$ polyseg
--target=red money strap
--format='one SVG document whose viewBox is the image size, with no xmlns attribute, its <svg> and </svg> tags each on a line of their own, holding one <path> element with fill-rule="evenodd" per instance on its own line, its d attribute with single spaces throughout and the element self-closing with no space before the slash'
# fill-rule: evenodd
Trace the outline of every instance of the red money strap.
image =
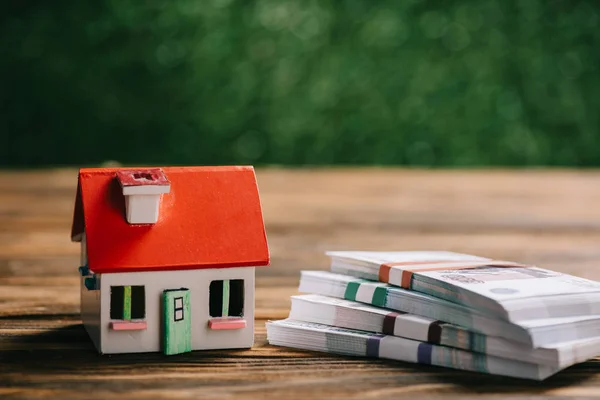
<svg viewBox="0 0 600 400">
<path fill-rule="evenodd" d="M 408 268 L 402 268 L 401 282 L 400 286 L 406 289 L 410 289 L 413 272 L 431 271 L 454 270 L 467 269 L 485 266 L 490 266 L 506 268 L 526 268 L 532 266 L 507 261 L 493 260 L 471 261 L 443 260 L 427 260 L 425 261 L 410 261 L 385 263 L 380 266 L 379 271 L 379 281 L 389 283 L 390 270 L 394 267 L 402 266 Z M 412 267 L 419 267 L 417 268 L 410 268 Z"/>
</svg>

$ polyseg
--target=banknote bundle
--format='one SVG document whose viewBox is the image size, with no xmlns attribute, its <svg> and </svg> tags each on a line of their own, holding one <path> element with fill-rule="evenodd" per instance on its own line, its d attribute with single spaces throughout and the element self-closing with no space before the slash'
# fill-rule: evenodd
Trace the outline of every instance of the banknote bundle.
<svg viewBox="0 0 600 400">
<path fill-rule="evenodd" d="M 292 297 L 292 306 L 288 319 L 267 323 L 267 336 L 270 344 L 345 355 L 384 358 L 529 379 L 542 380 L 569 366 L 600 355 L 600 283 L 527 265 L 449 252 L 328 252 L 331 259 L 331 271 L 302 271 L 299 291 L 307 294 Z"/>
<path fill-rule="evenodd" d="M 566 274 L 523 264 L 497 260 L 450 252 L 369 252 L 333 251 L 327 253 L 331 258 L 331 271 L 333 272 L 381 282 L 438 297 L 482 311 L 513 322 L 542 318 L 600 315 L 600 283 Z"/>
<path fill-rule="evenodd" d="M 558 372 L 556 368 L 494 357 L 459 349 L 441 346 L 394 336 L 371 333 L 365 331 L 353 330 L 301 321 L 287 319 L 268 323 L 267 330 L 269 343 L 275 345 L 352 356 L 360 356 L 395 360 L 506 376 L 536 380 L 542 380 Z"/>
</svg>

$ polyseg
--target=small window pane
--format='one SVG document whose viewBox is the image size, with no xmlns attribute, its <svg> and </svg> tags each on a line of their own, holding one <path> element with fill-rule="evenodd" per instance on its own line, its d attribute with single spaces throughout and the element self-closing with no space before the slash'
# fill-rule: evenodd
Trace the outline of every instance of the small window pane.
<svg viewBox="0 0 600 400">
<path fill-rule="evenodd" d="M 145 318 L 145 286 L 131 286 L 131 319 L 141 319 Z"/>
<path fill-rule="evenodd" d="M 123 319 L 124 303 L 124 286 L 111 286 L 110 295 L 111 295 L 110 306 L 110 319 Z"/>
<path fill-rule="evenodd" d="M 183 309 L 180 309 L 175 311 L 175 321 L 179 321 L 183 320 Z"/>
<path fill-rule="evenodd" d="M 176 309 L 181 308 L 183 308 L 183 300 L 180 296 L 179 298 L 175 298 L 175 307 Z"/>
<path fill-rule="evenodd" d="M 217 281 L 212 281 L 209 288 L 209 313 L 211 317 L 222 317 L 223 295 L 223 283 L 222 279 Z"/>
</svg>

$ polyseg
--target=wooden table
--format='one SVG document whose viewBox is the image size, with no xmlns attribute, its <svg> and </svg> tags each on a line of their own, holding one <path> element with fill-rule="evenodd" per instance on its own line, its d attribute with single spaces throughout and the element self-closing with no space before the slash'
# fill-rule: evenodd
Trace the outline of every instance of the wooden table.
<svg viewBox="0 0 600 400">
<path fill-rule="evenodd" d="M 197 352 L 168 358 L 159 354 L 98 356 L 80 323 L 77 269 L 79 248 L 68 240 L 76 182 L 76 170 L 0 172 L 0 398 L 166 398 L 175 399 L 220 398 L 379 398 L 396 396 L 453 395 L 466 398 L 497 394 L 507 397 L 552 396 L 571 397 L 600 396 L 600 377 L 598 360 L 575 366 L 541 383 L 530 382 L 396 362 L 342 357 L 276 348 L 266 344 L 264 321 L 286 317 L 301 269 L 327 269 L 327 259 L 322 255 L 326 249 L 444 249 L 536 264 L 594 279 L 600 278 L 600 172 L 560 171 L 437 171 L 367 169 L 292 170 L 263 169 L 258 174 L 273 264 L 258 271 L 256 298 L 257 315 L 256 344 L 251 350 Z"/>
</svg>

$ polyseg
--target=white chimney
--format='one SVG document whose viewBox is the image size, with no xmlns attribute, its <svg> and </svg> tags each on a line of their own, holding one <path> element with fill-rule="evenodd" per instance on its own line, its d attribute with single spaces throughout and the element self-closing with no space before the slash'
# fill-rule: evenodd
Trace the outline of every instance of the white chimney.
<svg viewBox="0 0 600 400">
<path fill-rule="evenodd" d="M 152 169 L 134 170 L 121 170 L 117 172 L 117 178 L 120 184 L 125 197 L 126 213 L 126 219 L 129 224 L 153 224 L 157 222 L 159 214 L 161 195 L 170 192 L 170 183 L 162 170 L 157 168 Z"/>
</svg>

